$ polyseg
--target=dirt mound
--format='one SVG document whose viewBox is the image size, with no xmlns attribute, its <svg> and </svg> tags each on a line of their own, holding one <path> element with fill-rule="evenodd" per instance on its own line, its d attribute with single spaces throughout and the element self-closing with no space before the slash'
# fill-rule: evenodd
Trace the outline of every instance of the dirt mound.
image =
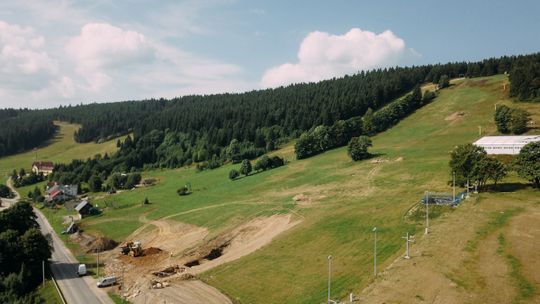
<svg viewBox="0 0 540 304">
<path fill-rule="evenodd" d="M 152 255 L 161 253 L 163 251 L 159 248 L 154 247 L 150 247 L 143 250 L 143 255 Z"/>
<path fill-rule="evenodd" d="M 296 195 L 293 197 L 293 201 L 299 202 L 300 201 L 306 201 L 308 199 L 307 196 L 301 193 L 301 194 Z"/>
<path fill-rule="evenodd" d="M 178 273 L 182 273 L 186 271 L 185 267 L 182 267 L 178 265 L 176 265 L 167 267 L 166 268 L 156 272 L 151 273 L 155 276 L 160 277 L 168 277 Z"/>
<path fill-rule="evenodd" d="M 80 232 L 78 232 L 71 235 L 70 238 L 71 241 L 79 243 L 86 253 L 94 253 L 98 251 L 107 251 L 115 248 L 119 244 L 113 240 L 106 237 L 100 237 L 102 236 L 97 237 L 92 235 Z"/>
</svg>

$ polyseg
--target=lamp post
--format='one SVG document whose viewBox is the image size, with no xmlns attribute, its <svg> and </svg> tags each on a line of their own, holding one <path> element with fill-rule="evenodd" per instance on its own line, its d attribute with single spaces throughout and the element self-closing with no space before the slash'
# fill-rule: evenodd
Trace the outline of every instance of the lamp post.
<svg viewBox="0 0 540 304">
<path fill-rule="evenodd" d="M 374 275 L 376 278 L 377 274 L 377 227 L 374 227 L 372 231 L 374 232 Z"/>
<path fill-rule="evenodd" d="M 452 203 L 455 203 L 456 198 L 455 183 L 455 172 L 452 173 L 453 179 L 453 199 Z"/>
<path fill-rule="evenodd" d="M 331 271 L 332 255 L 329 255 L 328 258 L 328 299 L 327 303 L 330 303 L 331 299 Z"/>
</svg>

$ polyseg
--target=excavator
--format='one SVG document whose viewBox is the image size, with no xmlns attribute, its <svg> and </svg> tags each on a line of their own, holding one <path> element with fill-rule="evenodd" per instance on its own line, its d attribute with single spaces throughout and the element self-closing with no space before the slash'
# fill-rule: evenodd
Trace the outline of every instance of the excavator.
<svg viewBox="0 0 540 304">
<path fill-rule="evenodd" d="M 137 257 L 142 255 L 143 254 L 143 250 L 141 244 L 141 242 L 137 241 L 133 242 L 128 242 L 123 246 L 120 247 L 120 250 L 123 255 L 129 255 L 133 257 Z"/>
</svg>

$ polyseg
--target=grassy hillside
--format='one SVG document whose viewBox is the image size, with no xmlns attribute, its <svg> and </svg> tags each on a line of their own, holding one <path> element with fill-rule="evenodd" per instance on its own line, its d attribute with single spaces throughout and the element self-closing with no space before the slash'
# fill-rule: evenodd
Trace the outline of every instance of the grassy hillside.
<svg viewBox="0 0 540 304">
<path fill-rule="evenodd" d="M 15 169 L 25 168 L 25 170 L 30 170 L 32 164 L 35 160 L 50 161 L 57 163 L 67 163 L 74 159 L 84 159 L 99 154 L 112 153 L 116 151 L 116 139 L 99 144 L 93 143 L 80 144 L 74 141 L 73 133 L 81 126 L 62 122 L 54 122 L 59 126 L 59 130 L 56 136 L 46 144 L 36 150 L 5 157 L 0 157 L 0 176 L 4 177 Z"/>
<path fill-rule="evenodd" d="M 322 303 L 326 296 L 327 255 L 333 255 L 333 294 L 338 298 L 345 297 L 350 291 L 358 292 L 372 280 L 373 227 L 377 225 L 379 233 L 379 263 L 382 270 L 403 250 L 402 234 L 420 232 L 423 226 L 404 222 L 401 216 L 420 199 L 426 190 L 444 192 L 451 191 L 447 183 L 450 178 L 448 167 L 449 153 L 456 145 L 471 142 L 479 137 L 478 126 L 482 127 L 483 135 L 497 133 L 493 122 L 494 104 L 511 104 L 502 85 L 508 81 L 504 75 L 495 77 L 458 80 L 450 87 L 441 91 L 438 98 L 391 129 L 373 138 L 375 158 L 357 163 L 351 161 L 343 147 L 311 158 L 299 161 L 293 159 L 291 145 L 275 153 L 290 160 L 286 166 L 233 181 L 228 180 L 228 170 L 239 165 L 228 165 L 214 170 L 197 173 L 194 169 L 184 169 L 146 172 L 144 177 L 154 177 L 160 180 L 156 186 L 129 191 L 110 196 L 97 195 L 94 200 L 101 206 L 110 205 L 101 216 L 85 219 L 83 223 L 86 231 L 105 234 L 120 241 L 142 225 L 144 220 L 164 217 L 208 228 L 212 236 L 257 216 L 291 212 L 302 222 L 276 239 L 269 245 L 237 261 L 222 265 L 203 274 L 203 279 L 241 303 Z M 540 120 L 540 104 L 512 104 L 530 110 L 536 122 Z M 191 183 L 193 194 L 181 197 L 175 191 L 186 183 Z M 522 197 L 534 196 L 539 192 L 523 190 Z M 301 193 L 307 198 L 299 203 L 292 198 Z M 505 182 L 525 182 L 512 175 Z M 150 206 L 141 204 L 146 196 L 151 201 Z"/>
</svg>

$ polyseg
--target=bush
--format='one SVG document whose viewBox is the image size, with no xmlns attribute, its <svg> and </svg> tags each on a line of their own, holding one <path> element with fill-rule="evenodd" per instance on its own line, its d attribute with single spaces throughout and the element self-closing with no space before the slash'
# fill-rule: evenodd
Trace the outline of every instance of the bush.
<svg viewBox="0 0 540 304">
<path fill-rule="evenodd" d="M 12 196 L 12 194 L 10 190 L 6 185 L 0 184 L 0 197 L 7 198 L 11 198 Z"/>
<path fill-rule="evenodd" d="M 249 175 L 250 172 L 251 174 L 252 168 L 251 162 L 247 159 L 244 159 L 242 162 L 240 169 L 240 173 L 246 176 Z"/>
<path fill-rule="evenodd" d="M 239 172 L 237 170 L 233 169 L 229 172 L 229 179 L 234 180 L 239 176 Z"/>
<path fill-rule="evenodd" d="M 353 137 L 350 141 L 348 145 L 348 153 L 351 158 L 355 161 L 357 161 L 368 158 L 370 154 L 368 152 L 368 148 L 372 146 L 372 142 L 370 138 L 366 136 L 362 136 L 358 137 Z"/>
<path fill-rule="evenodd" d="M 181 196 L 184 196 L 189 194 L 189 190 L 187 186 L 184 186 L 182 187 L 177 190 L 177 194 Z"/>
</svg>

